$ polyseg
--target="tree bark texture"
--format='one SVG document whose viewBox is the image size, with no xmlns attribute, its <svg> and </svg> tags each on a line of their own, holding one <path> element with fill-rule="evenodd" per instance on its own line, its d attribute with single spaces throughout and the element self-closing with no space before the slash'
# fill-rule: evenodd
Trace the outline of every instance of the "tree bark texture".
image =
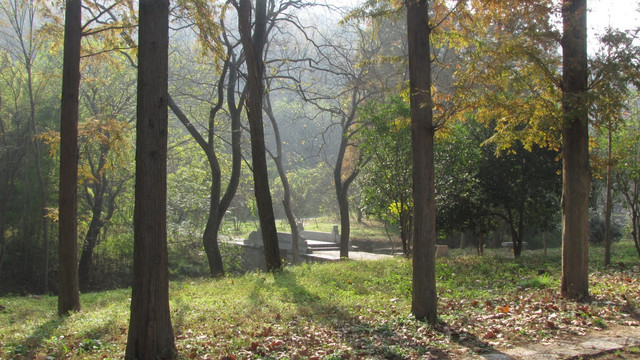
<svg viewBox="0 0 640 360">
<path fill-rule="evenodd" d="M 562 133 L 563 151 L 563 192 L 562 197 L 563 241 L 561 294 L 568 298 L 579 300 L 587 297 L 589 293 L 588 288 L 588 202 L 591 177 L 588 146 L 587 75 L 586 0 L 565 0 L 562 7 L 563 29 L 562 47 L 563 51 L 563 100 L 564 124 Z"/>
<path fill-rule="evenodd" d="M 238 15 L 239 28 L 245 56 L 248 74 L 247 79 L 248 93 L 246 105 L 250 131 L 253 176 L 254 180 L 254 188 L 264 248 L 267 271 L 273 271 L 280 270 L 282 266 L 271 196 L 269 186 L 263 125 L 262 106 L 264 91 L 264 64 L 262 58 L 265 40 L 266 28 L 266 0 L 256 0 L 254 27 L 253 36 L 251 36 L 251 0 L 239 0 Z"/>
<path fill-rule="evenodd" d="M 60 149 L 59 212 L 59 274 L 58 315 L 64 315 L 80 309 L 78 277 L 77 214 L 78 144 L 77 146 L 78 130 L 80 71 L 80 57 L 82 30 L 81 17 L 81 0 L 70 0 L 66 1 L 63 69 L 63 78 L 61 104 Z"/>
<path fill-rule="evenodd" d="M 411 127 L 412 133 L 413 181 L 414 208 L 413 277 L 412 311 L 417 319 L 435 323 L 437 319 L 437 298 L 435 278 L 435 251 L 436 239 L 433 141 L 435 129 L 433 122 L 431 87 L 430 31 L 428 2 L 424 0 L 406 0 L 409 63 Z"/>
<path fill-rule="evenodd" d="M 339 246 L 340 250 L 340 259 L 348 259 L 349 257 L 350 224 L 349 209 L 349 202 L 347 189 L 341 184 L 336 186 L 336 188 L 338 203 L 340 219 L 340 242 Z"/>
<path fill-rule="evenodd" d="M 136 173 L 134 223 L 134 248 L 133 281 L 129 330 L 125 358 L 130 359 L 173 359 L 177 357 L 169 309 L 168 266 L 166 219 L 166 205 L 167 179 L 166 175 L 168 102 L 168 0 L 140 0 L 139 5 L 138 87 L 137 94 Z"/>
</svg>

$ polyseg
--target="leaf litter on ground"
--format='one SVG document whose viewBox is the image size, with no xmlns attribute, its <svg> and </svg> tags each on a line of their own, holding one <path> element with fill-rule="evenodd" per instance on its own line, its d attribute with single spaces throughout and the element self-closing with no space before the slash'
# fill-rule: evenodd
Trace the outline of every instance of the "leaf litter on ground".
<svg viewBox="0 0 640 360">
<path fill-rule="evenodd" d="M 369 262 L 346 262 L 289 267 L 279 274 L 255 273 L 215 280 L 203 279 L 174 283 L 171 287 L 171 308 L 177 347 L 181 357 L 195 359 L 430 359 L 460 359 L 526 343 L 548 343 L 562 339 L 578 338 L 611 326 L 640 326 L 640 267 L 637 262 L 605 269 L 592 263 L 590 279 L 591 298 L 579 303 L 567 300 L 559 296 L 560 256 L 545 258 L 529 251 L 522 260 L 514 260 L 499 252 L 483 257 L 460 255 L 438 260 L 437 268 L 440 324 L 428 326 L 410 316 L 411 288 L 411 262 L 402 258 Z M 60 322 L 55 322 L 55 297 L 9 297 L 0 299 L 3 309 L 0 315 L 0 358 L 119 358 L 124 354 L 128 317 L 129 294 L 126 289 L 96 294 L 82 294 L 83 310 Z M 112 305 L 106 306 L 103 297 L 109 297 Z"/>
</svg>

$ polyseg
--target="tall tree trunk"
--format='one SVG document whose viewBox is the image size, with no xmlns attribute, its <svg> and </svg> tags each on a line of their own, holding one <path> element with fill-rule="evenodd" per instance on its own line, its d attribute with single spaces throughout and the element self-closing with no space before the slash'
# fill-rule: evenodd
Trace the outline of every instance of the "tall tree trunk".
<svg viewBox="0 0 640 360">
<path fill-rule="evenodd" d="M 562 8 L 563 28 L 562 46 L 563 50 L 563 101 L 564 122 L 562 134 L 563 148 L 563 192 L 562 197 L 563 241 L 561 295 L 575 300 L 585 298 L 589 295 L 588 282 L 588 201 L 591 177 L 589 162 L 588 140 L 587 83 L 587 55 L 586 0 L 564 0 Z"/>
<path fill-rule="evenodd" d="M 417 319 L 435 323 L 437 319 L 437 298 L 435 274 L 435 247 L 436 243 L 435 204 L 433 143 L 435 128 L 433 122 L 431 90 L 431 72 L 429 10 L 427 0 L 406 0 L 409 61 L 411 129 L 413 168 L 414 219 L 412 312 Z"/>
<path fill-rule="evenodd" d="M 608 128 L 607 168 L 606 183 L 605 217 L 605 239 L 604 243 L 605 247 L 604 252 L 604 265 L 609 268 L 611 260 L 611 216 L 612 184 L 612 140 L 611 119 L 609 119 Z"/>
<path fill-rule="evenodd" d="M 80 0 L 66 0 L 63 76 L 61 111 L 60 142 L 60 172 L 59 195 L 59 269 L 58 314 L 65 315 L 72 311 L 80 310 L 78 280 L 77 218 L 78 147 L 77 143 L 78 131 L 79 103 L 80 69 L 80 53 L 82 32 L 81 15 L 82 4 Z"/>
<path fill-rule="evenodd" d="M 253 37 L 251 34 L 251 0 L 239 0 L 238 15 L 239 28 L 245 56 L 248 74 L 247 79 L 248 92 L 247 101 L 247 109 L 250 132 L 254 188 L 263 241 L 267 271 L 275 271 L 281 269 L 282 265 L 280 254 L 271 196 L 269 186 L 264 135 L 262 111 L 262 100 L 264 93 L 264 64 L 262 58 L 265 41 L 266 27 L 266 0 L 256 0 L 254 27 Z"/>
<path fill-rule="evenodd" d="M 236 105 L 235 98 L 235 86 L 237 79 L 237 67 L 235 58 L 231 50 L 229 54 L 230 59 L 229 72 L 229 84 L 227 92 L 227 102 L 229 109 L 231 120 L 232 169 L 228 184 L 224 194 L 218 203 L 218 208 L 214 215 L 215 222 L 212 229 L 212 234 L 214 245 L 209 261 L 212 276 L 224 276 L 224 271 L 223 262 L 218 243 L 218 234 L 223 218 L 235 195 L 238 187 L 241 173 L 241 163 L 242 159 L 241 148 L 241 113 L 244 99 L 241 97 L 240 105 Z"/>
<path fill-rule="evenodd" d="M 31 138 L 31 145 L 34 155 L 34 159 L 40 194 L 41 226 L 42 238 L 44 246 L 43 267 L 43 289 L 44 293 L 49 293 L 49 242 L 50 240 L 48 224 L 47 195 L 47 185 L 42 169 L 40 143 L 37 137 L 38 133 L 38 129 L 36 121 L 36 107 L 34 90 L 33 69 L 33 63 L 34 57 L 32 53 L 30 47 L 34 46 L 30 37 L 29 45 L 25 44 L 24 39 L 20 36 L 24 59 L 24 63 L 28 78 L 27 81 L 29 101 L 29 127 Z M 35 31 L 33 28 L 34 14 L 31 9 L 29 15 L 30 26 L 28 31 L 31 38 Z M 29 5 L 30 9 L 36 7 L 30 0 Z"/>
<path fill-rule="evenodd" d="M 212 144 L 213 134 L 211 129 L 208 143 L 194 127 L 187 117 L 181 110 L 169 94 L 168 99 L 168 105 L 174 113 L 197 142 L 205 153 L 210 167 L 211 177 L 210 196 L 208 216 L 202 239 L 210 270 L 211 277 L 224 276 L 224 268 L 217 238 L 220 226 L 225 209 L 220 214 L 221 174 L 219 163 Z"/>
<path fill-rule="evenodd" d="M 291 259 L 293 264 L 297 264 L 300 262 L 299 251 L 299 244 L 300 236 L 297 221 L 293 211 L 291 199 L 291 187 L 288 180 L 284 166 L 284 154 L 282 148 L 282 141 L 278 125 L 271 104 L 268 92 L 265 96 L 265 111 L 271 123 L 274 134 L 276 146 L 276 155 L 271 155 L 276 165 L 283 188 L 283 207 L 291 230 L 292 238 Z"/>
<path fill-rule="evenodd" d="M 133 281 L 129 330 L 125 358 L 130 359 L 173 359 L 177 357 L 172 326 L 170 318 L 166 218 L 167 167 L 168 71 L 168 35 L 169 23 L 168 18 L 169 0 L 139 0 L 138 86 L 137 93 L 136 174 L 134 220 L 134 248 Z"/>
</svg>

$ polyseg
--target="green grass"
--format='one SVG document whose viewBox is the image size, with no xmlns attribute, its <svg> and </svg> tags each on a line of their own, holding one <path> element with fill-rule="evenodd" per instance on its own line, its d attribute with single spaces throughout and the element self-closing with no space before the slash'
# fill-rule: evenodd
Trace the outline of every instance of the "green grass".
<svg viewBox="0 0 640 360">
<path fill-rule="evenodd" d="M 437 260 L 437 280 L 441 325 L 430 327 L 410 317 L 411 287 L 411 261 L 400 258 L 367 262 L 354 261 L 289 267 L 279 274 L 251 273 L 242 276 L 217 279 L 192 279 L 170 283 L 171 311 L 178 350 L 182 358 L 215 359 L 231 354 L 238 358 L 291 358 L 310 359 L 367 358 L 390 359 L 418 358 L 427 354 L 436 357 L 450 356 L 461 348 L 465 351 L 485 352 L 500 344 L 529 341 L 555 336 L 561 330 L 540 319 L 552 319 L 573 329 L 605 326 L 630 320 L 620 309 L 627 306 L 640 306 L 637 300 L 630 300 L 628 305 L 621 299 L 639 299 L 640 291 L 638 257 L 624 258 L 624 269 L 602 269 L 598 259 L 600 248 L 591 250 L 592 265 L 591 290 L 595 299 L 586 305 L 559 300 L 560 252 L 553 249 L 546 258 L 538 251 L 526 251 L 523 259 L 515 261 L 503 250 L 487 251 L 483 258 L 453 249 L 450 257 Z M 78 358 L 83 359 L 122 358 L 126 341 L 130 300 L 130 289 L 80 295 L 83 310 L 64 318 L 56 316 L 56 297 L 0 297 L 0 358 Z M 632 254 L 629 243 L 617 243 L 613 254 Z M 498 333 L 500 326 L 509 326 L 503 337 L 487 340 L 489 331 Z"/>
</svg>

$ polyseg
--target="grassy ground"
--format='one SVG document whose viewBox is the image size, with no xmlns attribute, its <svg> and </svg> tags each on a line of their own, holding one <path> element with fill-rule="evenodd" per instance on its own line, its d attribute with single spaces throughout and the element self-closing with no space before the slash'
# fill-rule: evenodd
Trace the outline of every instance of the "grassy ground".
<svg viewBox="0 0 640 360">
<path fill-rule="evenodd" d="M 182 358 L 212 359 L 275 358 L 304 359 L 376 358 L 380 359 L 449 358 L 455 359 L 515 344 L 577 335 L 613 325 L 639 326 L 640 266 L 631 243 L 619 243 L 614 246 L 615 268 L 605 269 L 601 267 L 602 248 L 591 248 L 591 299 L 584 303 L 567 302 L 559 297 L 560 252 L 553 249 L 546 258 L 539 252 L 525 252 L 523 259 L 516 261 L 504 250 L 489 251 L 482 257 L 454 250 L 449 258 L 438 259 L 437 272 L 440 324 L 432 327 L 416 321 L 410 316 L 411 262 L 402 258 L 371 262 L 347 262 L 290 267 L 278 274 L 255 273 L 215 280 L 199 279 L 171 283 L 171 308 L 177 347 Z M 67 358 L 91 359 L 121 358 L 124 353 L 128 323 L 130 289 L 81 295 L 83 310 L 65 318 L 56 317 L 56 297 L 0 297 L 0 359 Z"/>
</svg>

